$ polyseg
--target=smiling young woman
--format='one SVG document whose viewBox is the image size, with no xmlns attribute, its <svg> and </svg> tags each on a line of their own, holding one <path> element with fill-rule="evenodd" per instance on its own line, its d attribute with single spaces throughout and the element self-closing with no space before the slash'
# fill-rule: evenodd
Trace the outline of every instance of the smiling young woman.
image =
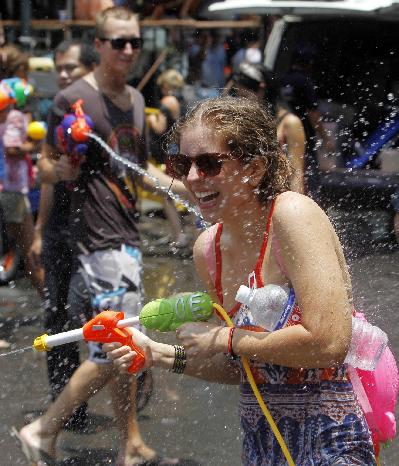
<svg viewBox="0 0 399 466">
<path fill-rule="evenodd" d="M 320 466 L 376 465 L 370 433 L 343 363 L 350 344 L 352 303 L 351 283 L 341 246 L 332 226 L 324 212 L 308 197 L 288 190 L 290 173 L 288 162 L 281 150 L 276 137 L 276 124 L 266 109 L 256 102 L 242 98 L 225 97 L 201 102 L 173 129 L 169 139 L 182 155 L 170 155 L 170 166 L 196 200 L 205 219 L 215 224 L 199 236 L 194 247 L 194 261 L 196 269 L 213 301 L 225 307 L 234 322 L 234 331 L 221 324 L 197 322 L 184 324 L 177 329 L 176 336 L 183 348 L 178 354 L 174 346 L 156 342 L 134 330 L 134 339 L 145 349 L 148 365 L 166 368 L 175 372 L 176 364 L 181 364 L 185 374 L 215 382 L 240 385 L 240 413 L 244 436 L 242 459 L 244 465 L 278 466 L 284 463 L 284 456 L 250 388 L 240 357 L 248 358 L 261 394 L 282 434 L 296 465 L 312 464 Z M 288 287 L 295 297 L 296 319 L 275 332 L 253 331 L 258 325 L 247 307 L 235 302 L 236 293 L 241 284 L 259 288 L 269 284 Z M 135 355 L 128 347 L 111 344 L 104 348 L 122 372 L 126 371 Z"/>
</svg>

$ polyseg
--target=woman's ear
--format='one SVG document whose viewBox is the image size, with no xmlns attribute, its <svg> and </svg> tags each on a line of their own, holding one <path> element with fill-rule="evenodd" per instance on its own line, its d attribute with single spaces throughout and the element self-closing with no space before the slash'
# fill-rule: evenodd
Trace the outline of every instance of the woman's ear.
<svg viewBox="0 0 399 466">
<path fill-rule="evenodd" d="M 259 184 L 265 172 L 266 168 L 265 160 L 261 157 L 257 157 L 253 159 L 248 163 L 247 163 L 244 169 L 244 178 L 252 187 L 256 188 Z"/>
</svg>

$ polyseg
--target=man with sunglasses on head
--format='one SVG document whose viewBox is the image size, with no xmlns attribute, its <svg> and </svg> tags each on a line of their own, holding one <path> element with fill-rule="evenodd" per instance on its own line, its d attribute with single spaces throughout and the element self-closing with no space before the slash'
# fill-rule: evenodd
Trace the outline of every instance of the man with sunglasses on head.
<svg viewBox="0 0 399 466">
<path fill-rule="evenodd" d="M 73 104 L 79 99 L 83 99 L 83 111 L 93 120 L 93 131 L 122 156 L 147 168 L 147 154 L 145 138 L 144 99 L 138 91 L 126 84 L 128 76 L 139 55 L 142 44 L 137 16 L 125 7 L 111 7 L 97 15 L 95 44 L 101 60 L 96 69 L 61 92 L 56 96 L 53 111 L 49 117 L 48 148 L 55 161 L 42 169 L 42 178 L 47 182 L 67 181 L 72 187 L 69 226 L 74 258 L 68 301 L 73 327 L 80 327 L 96 313 L 106 309 L 123 310 L 126 316 L 138 315 L 142 299 L 140 242 L 137 224 L 137 183 L 147 183 L 150 188 L 155 186 L 150 180 L 140 178 L 110 158 L 97 142 L 89 139 L 87 151 L 78 166 L 71 164 L 68 155 L 60 155 L 52 140 L 55 131 L 65 114 L 71 112 Z M 138 428 L 135 405 L 136 381 L 133 377 L 119 377 L 107 360 L 99 344 L 89 343 L 89 358 L 80 365 L 60 395 L 44 415 L 20 431 L 20 438 L 28 451 L 35 451 L 36 457 L 51 464 L 55 462 L 56 441 L 58 433 L 74 410 L 107 384 L 111 385 L 113 405 L 121 435 L 121 443 L 116 464 L 123 466 L 151 464 L 176 464 L 175 460 L 162 459 L 162 463 L 156 462 L 156 453 L 144 443 Z M 162 185 L 169 186 L 172 179 L 150 164 L 148 171 L 159 179 Z M 176 191 L 180 193 L 185 189 L 179 183 L 174 185 Z M 131 384 L 131 391 L 125 388 Z"/>
</svg>

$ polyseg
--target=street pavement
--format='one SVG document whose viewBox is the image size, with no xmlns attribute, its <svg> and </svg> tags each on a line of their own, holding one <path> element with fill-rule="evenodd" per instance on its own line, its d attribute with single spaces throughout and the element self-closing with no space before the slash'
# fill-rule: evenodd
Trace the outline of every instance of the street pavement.
<svg viewBox="0 0 399 466">
<path fill-rule="evenodd" d="M 140 427 L 145 440 L 163 456 L 183 458 L 180 465 L 193 466 L 240 466 L 241 433 L 237 412 L 238 388 L 212 384 L 154 369 L 155 383 L 154 394 L 146 408 L 139 415 Z M 370 321 L 378 325 L 388 333 L 393 352 L 399 357 L 399 323 L 397 317 L 399 266 L 399 249 L 392 240 L 367 243 L 367 234 L 358 248 L 351 242 L 346 251 L 352 274 L 356 308 L 365 312 Z M 27 413 L 43 410 L 47 403 L 47 380 L 44 355 L 28 349 L 24 352 L 0 357 L 1 379 L 0 408 L 0 466 L 27 465 L 17 441 L 10 433 L 12 426 L 19 428 L 25 423 Z M 144 283 L 148 300 L 181 291 L 202 289 L 193 269 L 189 251 L 180 251 L 167 255 L 169 246 L 157 247 L 153 245 L 156 237 L 167 233 L 166 221 L 155 212 L 151 218 L 147 216 L 142 225 L 145 258 Z M 79 434 L 63 431 L 59 439 L 58 450 L 60 465 L 93 466 L 113 465 L 118 443 L 118 435 L 112 415 L 109 393 L 103 389 L 90 402 L 91 424 L 85 433 Z M 9 286 L 0 288 L 0 338 L 6 337 L 12 344 L 12 350 L 31 346 L 34 338 L 43 333 L 42 315 L 38 298 L 26 279 L 20 277 Z M 385 466 L 399 466 L 399 447 L 396 439 L 390 447 L 384 449 L 381 464 Z M 345 216 L 336 213 L 341 230 L 347 232 L 349 227 Z M 167 342 L 173 342 L 173 334 L 157 334 L 157 338 Z M 188 233 L 194 237 L 194 231 L 188 227 Z M 82 354 L 86 351 L 83 343 Z"/>
</svg>

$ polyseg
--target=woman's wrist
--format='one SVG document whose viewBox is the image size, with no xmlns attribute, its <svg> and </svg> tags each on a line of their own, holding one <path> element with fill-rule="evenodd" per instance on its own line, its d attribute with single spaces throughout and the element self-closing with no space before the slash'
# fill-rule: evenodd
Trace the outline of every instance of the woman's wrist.
<svg viewBox="0 0 399 466">
<path fill-rule="evenodd" d="M 153 366 L 155 367 L 159 367 L 170 370 L 172 369 L 175 361 L 175 349 L 173 345 L 166 344 L 158 342 L 154 342 L 151 349 L 152 358 Z"/>
<path fill-rule="evenodd" d="M 229 353 L 230 331 L 231 333 L 230 327 L 224 327 L 220 328 L 217 340 L 216 352 L 219 353 Z"/>
</svg>

